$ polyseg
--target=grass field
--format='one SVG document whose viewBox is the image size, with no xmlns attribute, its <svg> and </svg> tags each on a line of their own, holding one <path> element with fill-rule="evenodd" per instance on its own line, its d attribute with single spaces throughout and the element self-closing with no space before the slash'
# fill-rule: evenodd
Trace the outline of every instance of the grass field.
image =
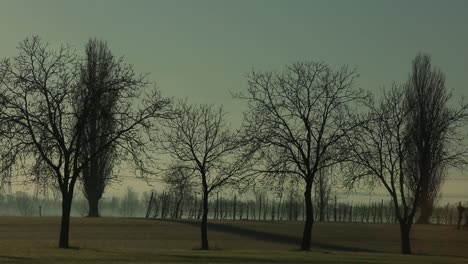
<svg viewBox="0 0 468 264">
<path fill-rule="evenodd" d="M 179 222 L 136 219 L 110 218 L 91 219 L 85 218 L 73 218 L 70 237 L 73 249 L 65 250 L 57 249 L 59 218 L 50 217 L 36 218 L 2 217 L 0 221 L 0 263 L 425 263 L 468 263 L 468 230 L 456 230 L 450 226 L 416 225 L 413 232 L 413 245 L 416 256 L 399 256 L 399 231 L 397 225 L 371 224 L 348 224 L 332 223 L 316 224 L 313 234 L 313 252 L 301 252 L 297 250 L 302 228 L 302 222 L 213 221 L 209 227 L 209 235 L 212 251 L 207 252 L 196 250 L 199 245 L 199 228 L 197 223 L 186 221 Z"/>
</svg>

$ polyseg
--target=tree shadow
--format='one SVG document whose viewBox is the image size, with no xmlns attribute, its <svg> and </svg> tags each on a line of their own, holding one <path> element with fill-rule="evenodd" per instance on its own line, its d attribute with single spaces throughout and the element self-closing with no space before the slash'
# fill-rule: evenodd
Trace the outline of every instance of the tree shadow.
<svg viewBox="0 0 468 264">
<path fill-rule="evenodd" d="M 33 258 L 26 257 L 10 256 L 4 255 L 0 255 L 0 263 L 31 263 L 32 259 Z"/>
<path fill-rule="evenodd" d="M 197 256 L 189 255 L 173 254 L 169 255 L 163 254 L 163 256 L 169 261 L 171 260 L 175 262 L 184 261 L 182 262 L 199 263 L 208 263 L 206 262 L 213 263 L 284 263 L 284 261 L 280 260 L 265 259 L 259 258 L 248 257 L 236 256 L 208 256 L 210 255 L 204 256 Z"/>
<path fill-rule="evenodd" d="M 258 240 L 277 243 L 284 244 L 288 244 L 296 246 L 299 246 L 301 241 L 300 238 L 294 236 L 274 233 L 250 229 L 242 227 L 224 223 L 208 223 L 208 229 L 212 231 L 222 232 L 252 238 Z M 327 251 L 342 251 L 361 252 L 376 253 L 382 251 L 373 250 L 365 248 L 354 247 L 320 242 L 312 241 L 312 248 Z M 199 226 L 199 222 L 192 221 L 188 220 L 164 220 L 178 223 L 187 224 L 193 226 Z"/>
</svg>

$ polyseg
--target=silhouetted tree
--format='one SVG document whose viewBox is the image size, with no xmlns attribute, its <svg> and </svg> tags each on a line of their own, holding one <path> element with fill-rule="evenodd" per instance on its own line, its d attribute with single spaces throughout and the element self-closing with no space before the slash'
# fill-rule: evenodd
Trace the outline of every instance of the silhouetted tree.
<svg viewBox="0 0 468 264">
<path fill-rule="evenodd" d="M 85 129 L 89 119 L 93 101 L 93 92 L 81 89 L 80 67 L 79 58 L 68 46 L 60 46 L 56 51 L 36 37 L 32 37 L 20 43 L 18 48 L 19 54 L 11 59 L 4 59 L 0 65 L 0 122 L 8 128 L 0 135 L 8 139 L 9 146 L 21 156 L 16 160 L 24 169 L 34 171 L 36 166 L 31 160 L 38 162 L 54 173 L 39 174 L 31 173 L 31 177 L 50 177 L 59 187 L 62 198 L 62 211 L 59 247 L 66 249 L 69 245 L 69 234 L 70 214 L 75 185 L 84 168 L 94 156 L 98 155 L 110 145 L 116 146 L 116 151 L 135 163 L 128 163 L 143 173 L 149 172 L 144 159 L 148 157 L 147 149 L 149 136 L 155 125 L 155 118 L 168 117 L 170 100 L 162 98 L 156 88 L 149 94 L 142 93 L 142 89 L 146 87 L 146 83 L 135 75 L 133 84 L 120 87 L 121 96 L 117 103 L 114 119 L 115 129 L 101 138 L 106 140 L 87 159 L 83 159 L 82 150 L 86 144 Z M 75 102 L 79 99 L 82 104 L 78 112 Z M 131 67 L 126 68 L 133 76 Z M 138 108 L 134 105 L 138 101 Z"/>
<path fill-rule="evenodd" d="M 201 226 L 201 248 L 205 250 L 209 249 L 207 230 L 208 204 L 208 199 L 212 192 L 230 184 L 238 184 L 243 174 L 242 170 L 246 163 L 240 158 L 239 153 L 240 146 L 238 142 L 236 133 L 231 132 L 229 125 L 225 122 L 225 114 L 221 107 L 217 109 L 210 105 L 190 105 L 184 101 L 180 101 L 177 106 L 178 115 L 173 119 L 167 121 L 162 141 L 164 150 L 167 152 L 177 165 L 185 170 L 192 170 L 196 172 L 192 174 L 186 174 L 195 176 L 201 187 L 203 208 Z"/>
<path fill-rule="evenodd" d="M 384 91 L 383 97 L 379 103 L 370 102 L 369 107 L 369 114 L 364 119 L 369 121 L 366 125 L 361 126 L 354 133 L 349 135 L 349 150 L 354 154 L 351 174 L 350 183 L 366 179 L 372 186 L 378 184 L 383 186 L 392 198 L 396 216 L 400 224 L 402 253 L 411 254 L 410 232 L 420 197 L 422 180 L 405 168 L 405 164 L 409 155 L 408 145 L 407 122 L 409 113 L 404 95 L 404 88 L 395 86 L 388 91 Z M 412 183 L 419 187 L 412 189 Z"/>
<path fill-rule="evenodd" d="M 144 81 L 140 78 L 136 79 L 130 67 L 123 64 L 123 61 L 115 59 L 105 42 L 94 39 L 90 39 L 86 46 L 86 56 L 81 68 L 81 83 L 79 92 L 90 93 L 90 109 L 84 109 L 90 113 L 84 129 L 83 144 L 82 151 L 84 167 L 82 171 L 82 179 L 84 195 L 88 201 L 88 217 L 99 217 L 99 211 L 98 205 L 106 187 L 112 179 L 112 173 L 114 158 L 116 154 L 114 145 L 102 146 L 108 142 L 110 136 L 115 128 L 115 114 L 117 101 L 121 87 L 132 85 L 136 85 Z M 88 103 L 81 100 L 89 100 L 84 97 L 79 97 L 76 108 L 79 110 Z M 99 154 L 92 156 L 99 147 L 103 149 Z"/>
<path fill-rule="evenodd" d="M 351 135 L 349 143 L 349 151 L 353 153 L 353 162 L 356 166 L 351 171 L 352 181 L 366 179 L 373 184 L 377 183 L 383 186 L 391 196 L 396 218 L 400 224 L 402 253 L 411 255 L 411 248 L 410 233 L 416 212 L 425 196 L 424 192 L 428 181 L 427 175 L 421 174 L 419 169 L 415 170 L 414 164 L 418 164 L 414 157 L 415 138 L 419 132 L 418 127 L 414 125 L 414 109 L 419 107 L 407 95 L 407 86 L 394 86 L 388 91 L 384 91 L 384 95 L 378 104 L 373 102 L 369 104 L 369 114 L 365 119 L 369 121 L 365 126 L 361 126 Z M 440 110 L 444 112 L 440 120 L 430 129 L 443 131 L 442 136 L 438 136 L 436 140 L 432 140 L 430 144 L 436 143 L 441 144 L 439 140 L 443 141 L 443 148 L 429 147 L 430 153 L 439 165 L 464 165 L 466 158 L 466 148 L 463 143 L 464 137 L 461 129 L 466 124 L 468 106 L 462 102 L 461 106 L 456 110 Z M 441 150 L 443 155 L 438 156 Z M 437 131 L 431 133 L 438 134 Z"/>
<path fill-rule="evenodd" d="M 270 176 L 279 176 L 296 177 L 304 182 L 305 222 L 301 246 L 301 250 L 310 250 L 311 242 L 311 233 L 314 221 L 313 214 L 312 194 L 313 184 L 319 171 L 323 170 L 340 162 L 343 153 L 339 151 L 341 142 L 348 133 L 355 128 L 355 124 L 351 122 L 353 114 L 353 104 L 358 103 L 366 97 L 362 90 L 352 87 L 357 76 L 356 72 L 346 67 L 336 70 L 324 63 L 318 62 L 304 62 L 286 66 L 283 72 L 261 72 L 253 71 L 248 77 L 249 87 L 247 93 L 241 93 L 234 96 L 247 102 L 249 109 L 244 115 L 245 123 L 245 140 L 257 154 L 256 171 L 271 179 Z M 335 155 L 328 155 L 331 151 Z"/>
<path fill-rule="evenodd" d="M 440 70 L 432 66 L 430 56 L 428 55 L 419 54 L 413 61 L 412 66 L 412 72 L 406 84 L 406 99 L 411 107 L 409 117 L 410 149 L 410 153 L 408 164 L 414 172 L 420 175 L 422 182 L 421 190 L 420 211 L 418 223 L 429 223 L 435 203 L 437 199 L 442 185 L 447 175 L 447 168 L 448 163 L 453 163 L 453 152 L 449 150 L 452 135 L 450 130 L 453 125 L 461 120 L 453 120 L 453 112 L 448 106 L 451 94 L 447 92 L 445 85 L 445 76 Z M 414 184 L 415 189 L 418 184 Z"/>
</svg>

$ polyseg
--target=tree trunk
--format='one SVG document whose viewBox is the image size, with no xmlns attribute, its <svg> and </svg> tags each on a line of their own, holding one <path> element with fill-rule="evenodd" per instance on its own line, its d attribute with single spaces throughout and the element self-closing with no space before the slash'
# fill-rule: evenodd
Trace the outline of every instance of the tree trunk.
<svg viewBox="0 0 468 264">
<path fill-rule="evenodd" d="M 99 209 L 98 207 L 99 203 L 99 199 L 92 197 L 88 197 L 88 206 L 89 204 L 88 213 L 88 217 L 99 217 Z"/>
<path fill-rule="evenodd" d="M 62 202 L 62 210 L 61 225 L 59 241 L 59 248 L 69 248 L 69 234 L 70 218 L 72 199 L 71 195 L 63 195 Z"/>
<path fill-rule="evenodd" d="M 320 197 L 320 203 L 319 207 L 320 205 L 319 211 L 320 209 L 319 216 L 319 222 L 324 222 L 325 220 L 325 198 L 323 194 L 321 192 Z"/>
<path fill-rule="evenodd" d="M 401 240 L 401 246 L 402 254 L 412 254 L 411 249 L 411 243 L 410 236 L 411 224 L 401 223 L 400 222 Z"/>
<path fill-rule="evenodd" d="M 201 240 L 202 244 L 201 249 L 204 250 L 208 250 L 209 248 L 207 232 L 207 227 L 208 207 L 208 192 L 206 191 L 204 191 L 203 196 L 203 209 L 201 227 Z"/>
<path fill-rule="evenodd" d="M 334 222 L 337 222 L 337 198 L 335 195 L 334 204 Z"/>
<path fill-rule="evenodd" d="M 233 220 L 236 220 L 236 208 L 237 210 L 236 196 L 234 196 L 233 207 Z"/>
<path fill-rule="evenodd" d="M 282 192 L 279 199 L 278 208 L 278 215 L 277 219 L 281 221 L 283 218 L 281 204 L 282 206 Z"/>
<path fill-rule="evenodd" d="M 421 201 L 420 212 L 419 218 L 418 219 L 416 223 L 419 224 L 430 224 L 430 219 L 432 215 L 433 207 L 432 203 L 426 199 L 426 200 Z"/>
<path fill-rule="evenodd" d="M 152 192 L 151 191 L 150 201 L 149 199 L 147 210 L 145 217 L 145 218 L 149 218 L 151 212 L 153 205 L 152 207 L 154 193 Z"/>
<path fill-rule="evenodd" d="M 183 200 L 183 196 L 178 196 L 180 197 L 179 200 L 176 201 L 176 206 L 174 214 L 174 218 L 177 219 L 181 218 L 181 212 L 180 214 L 182 201 Z"/>
<path fill-rule="evenodd" d="M 99 217 L 99 200 L 102 195 L 100 188 L 102 178 L 106 176 L 100 173 L 100 155 L 95 155 L 97 156 L 92 157 L 88 164 L 84 167 L 83 174 L 85 195 L 88 201 L 88 217 Z M 97 152 L 98 147 L 98 130 L 97 125 L 98 119 L 97 114 L 97 108 L 92 108 L 90 112 L 90 118 L 88 122 L 89 132 L 88 153 L 85 152 L 87 157 L 93 155 Z M 97 101 L 95 106 L 98 107 L 97 103 L 98 99 L 96 97 Z"/>
<path fill-rule="evenodd" d="M 301 250 L 305 251 L 309 251 L 311 247 L 311 234 L 314 220 L 313 217 L 313 209 L 311 193 L 312 193 L 312 185 L 313 184 L 309 183 L 306 185 L 306 189 L 304 193 L 305 203 L 305 222 L 302 240 L 301 249 Z"/>
</svg>

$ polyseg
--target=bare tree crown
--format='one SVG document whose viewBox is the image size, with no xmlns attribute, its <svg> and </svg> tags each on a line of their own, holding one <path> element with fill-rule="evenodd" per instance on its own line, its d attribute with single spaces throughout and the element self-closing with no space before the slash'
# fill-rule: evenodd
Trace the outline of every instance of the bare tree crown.
<svg viewBox="0 0 468 264">
<path fill-rule="evenodd" d="M 294 174 L 310 181 L 308 177 L 324 167 L 331 166 L 339 161 L 339 155 L 325 155 L 336 150 L 344 135 L 354 128 L 355 124 L 350 119 L 353 115 L 353 103 L 359 103 L 366 99 L 367 95 L 360 89 L 353 88 L 354 82 L 358 75 L 355 71 L 345 66 L 338 70 L 333 70 L 330 66 L 320 62 L 303 62 L 289 65 L 281 72 L 261 72 L 253 71 L 248 77 L 249 87 L 247 93 L 240 93 L 235 96 L 249 103 L 249 111 L 245 113 L 246 141 L 250 142 L 253 148 L 259 148 L 265 167 L 264 172 Z"/>
<path fill-rule="evenodd" d="M 56 177 L 52 177 L 58 184 L 63 192 L 67 193 L 71 191 L 82 168 L 86 163 L 80 162 L 80 153 L 84 143 L 84 125 L 89 118 L 90 110 L 94 96 L 90 93 L 81 90 L 80 69 L 80 58 L 70 46 L 61 46 L 56 50 L 36 36 L 21 42 L 18 48 L 19 54 L 15 58 L 2 60 L 0 67 L 0 102 L 1 106 L 0 119 L 5 126 L 1 133 L 9 139 L 10 147 L 24 158 L 18 160 L 28 161 L 22 164 L 27 166 L 31 158 L 49 168 Z M 116 107 L 115 124 L 116 129 L 109 134 L 104 135 L 108 140 L 90 156 L 97 155 L 108 145 L 115 144 L 122 151 L 137 159 L 137 153 L 144 146 L 143 137 L 140 129 L 148 131 L 154 128 L 154 118 L 163 118 L 169 115 L 168 107 L 170 100 L 161 97 L 159 91 L 155 90 L 149 95 L 142 94 L 142 89 L 146 84 L 141 77 L 136 77 L 131 66 L 116 66 L 115 74 L 128 81 L 122 81 L 121 85 L 109 86 L 113 89 L 119 89 L 120 98 Z M 83 104 L 79 110 L 76 106 L 77 95 L 83 97 Z M 135 99 L 141 101 L 137 109 L 133 104 Z M 33 176 L 46 176 L 43 174 L 34 174 Z"/>
</svg>

